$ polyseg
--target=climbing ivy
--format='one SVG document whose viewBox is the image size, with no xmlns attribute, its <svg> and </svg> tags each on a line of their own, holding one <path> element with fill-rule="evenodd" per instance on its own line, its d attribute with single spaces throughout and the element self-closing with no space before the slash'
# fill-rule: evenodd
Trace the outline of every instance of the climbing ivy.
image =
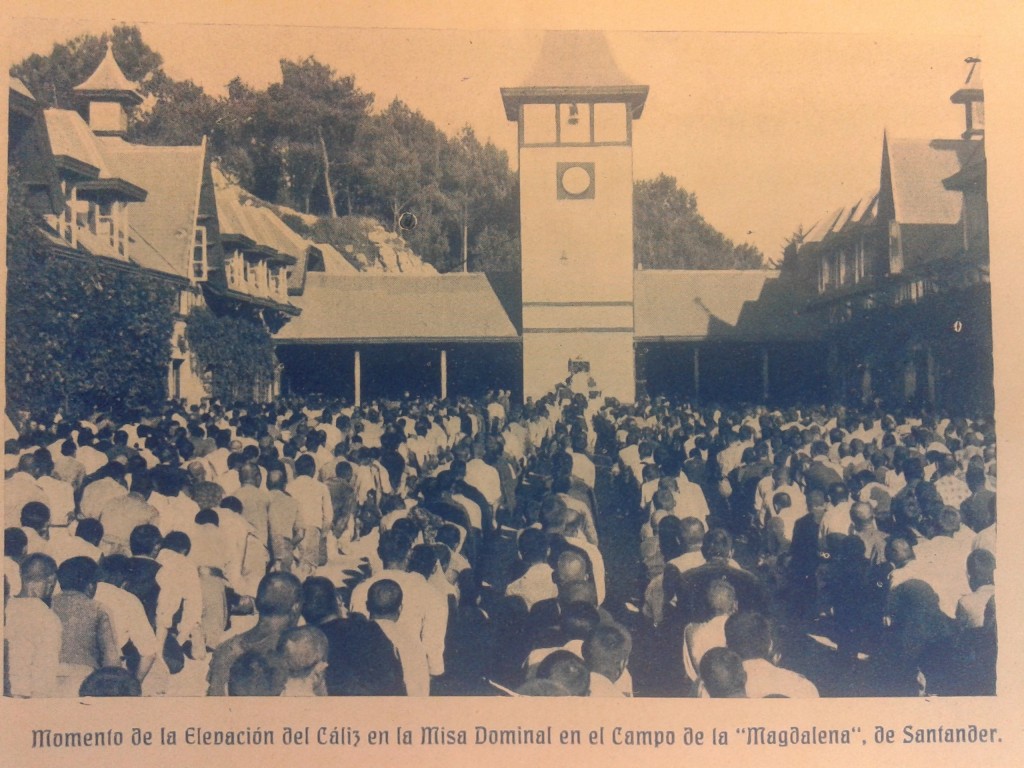
<svg viewBox="0 0 1024 768">
<path fill-rule="evenodd" d="M 177 287 L 128 265 L 113 264 L 94 257 L 68 255 L 45 240 L 40 231 L 38 215 L 28 206 L 25 186 L 13 167 L 8 176 L 7 246 L 6 363 L 7 404 L 11 409 L 51 415 L 60 410 L 70 417 L 86 415 L 95 409 L 116 410 L 154 405 L 165 399 L 177 294 Z"/>
<path fill-rule="evenodd" d="M 276 359 L 270 333 L 258 319 L 244 315 L 217 315 L 206 307 L 196 308 L 189 316 L 185 334 L 188 345 L 195 358 L 197 370 L 208 372 L 213 396 L 224 401 L 250 401 L 266 391 L 273 378 Z"/>
</svg>

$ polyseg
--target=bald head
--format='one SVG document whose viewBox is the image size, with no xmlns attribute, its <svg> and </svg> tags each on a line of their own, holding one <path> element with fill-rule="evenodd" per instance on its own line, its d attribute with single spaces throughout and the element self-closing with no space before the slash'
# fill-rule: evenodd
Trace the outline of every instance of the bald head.
<svg viewBox="0 0 1024 768">
<path fill-rule="evenodd" d="M 737 609 L 737 599 L 734 587 L 727 581 L 723 579 L 715 579 L 708 587 L 706 598 L 709 607 L 713 614 L 717 616 L 734 614 Z"/>
<path fill-rule="evenodd" d="M 275 617 L 286 617 L 297 619 L 301 605 L 301 585 L 297 577 L 289 573 L 272 573 L 265 576 L 259 584 L 256 597 L 256 606 L 261 619 Z"/>
<path fill-rule="evenodd" d="M 913 548 L 908 540 L 901 538 L 893 538 L 886 543 L 885 550 L 885 559 L 897 568 L 903 567 L 907 563 L 914 559 L 914 555 Z"/>
<path fill-rule="evenodd" d="M 403 595 L 400 585 L 391 579 L 382 579 L 372 584 L 367 593 L 367 609 L 372 620 L 397 620 L 401 612 Z"/>
<path fill-rule="evenodd" d="M 707 651 L 701 660 L 699 667 L 700 676 L 710 697 L 715 698 L 746 698 L 746 693 L 745 689 L 747 677 L 740 656 L 733 651 L 726 648 L 716 647 Z"/>
<path fill-rule="evenodd" d="M 51 597 L 57 582 L 57 564 L 50 556 L 40 553 L 35 553 L 29 555 L 22 560 L 19 567 L 22 581 L 22 587 L 21 596 L 37 598 L 47 600 Z"/>
<path fill-rule="evenodd" d="M 856 502 L 851 506 L 850 515 L 853 524 L 856 530 L 864 530 L 870 528 L 874 521 L 875 517 L 871 505 L 865 502 Z"/>
<path fill-rule="evenodd" d="M 586 558 L 583 554 L 573 551 L 567 551 L 560 554 L 557 560 L 553 575 L 553 579 L 557 585 L 561 585 L 576 582 L 585 582 L 589 580 L 589 571 Z"/>
<path fill-rule="evenodd" d="M 260 470 L 256 465 L 247 462 L 242 464 L 238 469 L 239 481 L 241 485 L 258 486 L 260 481 Z"/>
<path fill-rule="evenodd" d="M 537 678 L 543 680 L 550 680 L 565 689 L 570 696 L 587 696 L 589 692 L 589 670 L 581 659 L 569 651 L 565 650 L 557 650 L 546 657 L 537 668 Z"/>
<path fill-rule="evenodd" d="M 328 650 L 328 640 L 322 630 L 312 626 L 303 626 L 290 629 L 283 633 L 279 642 L 278 650 L 291 678 L 304 678 L 325 667 Z"/>
<path fill-rule="evenodd" d="M 284 490 L 287 484 L 287 480 L 285 472 L 279 469 L 273 469 L 268 472 L 266 485 L 268 490 Z"/>
</svg>

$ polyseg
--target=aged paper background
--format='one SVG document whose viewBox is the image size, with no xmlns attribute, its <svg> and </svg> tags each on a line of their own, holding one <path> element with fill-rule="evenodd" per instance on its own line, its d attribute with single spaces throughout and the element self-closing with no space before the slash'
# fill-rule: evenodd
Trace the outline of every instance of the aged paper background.
<svg viewBox="0 0 1024 768">
<path fill-rule="evenodd" d="M 738 0 L 717 4 L 688 2 L 630 3 L 595 0 L 560 3 L 510 0 L 495 5 L 454 0 L 445 3 L 387 2 L 326 3 L 319 0 L 264 2 L 173 0 L 163 4 L 125 0 L 65 3 L 42 0 L 9 0 L 3 12 L 5 61 L 12 17 L 83 18 L 102 21 L 422 28 L 683 30 L 721 32 L 781 32 L 914 36 L 965 34 L 980 37 L 985 68 L 997 412 L 1002 471 L 1000 493 L 1003 523 L 999 602 L 1000 625 L 999 696 L 989 699 L 756 701 L 507 699 L 360 700 L 338 699 L 261 701 L 214 699 L 107 701 L 0 701 L 0 764 L 18 766 L 208 765 L 233 766 L 293 763 L 305 765 L 547 765 L 576 763 L 665 765 L 711 760 L 720 765 L 849 763 L 923 765 L 938 762 L 998 766 L 1024 764 L 1024 708 L 1022 700 L 1022 605 L 1019 501 L 1024 487 L 1018 468 L 1024 464 L 1020 346 L 1024 217 L 1019 212 L 1024 149 L 1020 134 L 1024 119 L 1024 11 L 1014 0 L 986 2 L 927 0 L 837 2 Z M 131 729 L 206 727 L 308 727 L 359 727 L 365 740 L 359 747 L 284 746 L 241 748 L 186 747 L 128 746 Z M 582 747 L 430 747 L 393 745 L 396 725 L 418 731 L 423 724 L 468 729 L 480 724 L 491 728 L 544 727 L 582 730 Z M 857 728 L 866 743 L 843 747 L 746 747 L 738 744 L 737 726 Z M 895 729 L 897 743 L 903 727 L 968 726 L 997 727 L 1002 741 L 993 745 L 875 746 L 874 726 Z M 31 750 L 32 728 L 96 731 L 114 727 L 125 732 L 125 747 L 106 749 Z M 589 731 L 600 728 L 675 729 L 677 745 L 658 749 L 586 745 Z M 729 731 L 730 747 L 686 747 L 677 735 L 688 726 L 703 729 L 709 742 L 712 728 Z M 365 736 L 373 728 L 392 732 L 391 747 L 367 747 Z M 209 50 L 213 57 L 245 57 L 245 50 Z M 6 116 L 6 65 L 1 102 Z"/>
</svg>

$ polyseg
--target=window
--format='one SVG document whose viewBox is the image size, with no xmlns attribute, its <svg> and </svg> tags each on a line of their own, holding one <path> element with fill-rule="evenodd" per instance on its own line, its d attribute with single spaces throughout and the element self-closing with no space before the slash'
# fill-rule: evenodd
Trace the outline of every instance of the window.
<svg viewBox="0 0 1024 768">
<path fill-rule="evenodd" d="M 902 241 L 899 223 L 896 221 L 890 221 L 889 226 L 889 268 L 890 274 L 898 274 L 902 272 L 903 268 L 903 264 Z"/>
<path fill-rule="evenodd" d="M 207 238 L 207 232 L 205 226 L 200 225 L 196 225 L 194 237 L 194 241 L 191 277 L 193 281 L 207 280 L 208 275 Z"/>
<path fill-rule="evenodd" d="M 559 141 L 563 144 L 573 144 L 588 143 L 592 142 L 591 131 L 591 105 L 587 103 L 564 103 L 559 105 Z"/>
<path fill-rule="evenodd" d="M 552 144 L 556 142 L 556 128 L 555 105 L 551 104 L 524 104 L 523 109 L 523 143 L 528 144 Z"/>
<path fill-rule="evenodd" d="M 236 290 L 240 287 L 242 280 L 244 257 L 240 251 L 234 250 L 231 255 L 226 261 L 226 282 L 228 288 Z"/>
<path fill-rule="evenodd" d="M 596 143 L 630 144 L 630 119 L 625 102 L 563 102 L 556 104 L 526 104 L 522 105 L 521 141 L 523 145 L 583 145 Z"/>
<path fill-rule="evenodd" d="M 622 103 L 596 103 L 594 107 L 594 140 L 599 143 L 608 142 L 620 142 L 624 143 L 628 141 L 628 119 L 626 105 Z"/>
</svg>

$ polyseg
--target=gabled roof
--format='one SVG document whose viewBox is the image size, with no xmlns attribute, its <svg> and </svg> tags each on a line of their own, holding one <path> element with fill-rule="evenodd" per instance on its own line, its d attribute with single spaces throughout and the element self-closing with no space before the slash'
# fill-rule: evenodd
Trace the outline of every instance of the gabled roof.
<svg viewBox="0 0 1024 768">
<path fill-rule="evenodd" d="M 55 158 L 66 157 L 96 169 L 99 176 L 108 177 L 112 175 L 104 160 L 95 135 L 79 114 L 73 110 L 45 109 L 44 115 L 52 151 Z"/>
<path fill-rule="evenodd" d="M 31 92 L 23 82 L 19 78 L 11 77 L 10 80 L 10 89 L 35 102 L 35 98 Z"/>
<path fill-rule="evenodd" d="M 325 243 L 314 243 L 314 245 L 321 253 L 324 259 L 325 273 L 329 275 L 335 274 L 348 275 L 357 275 L 359 271 L 336 249 L 332 245 Z"/>
<path fill-rule="evenodd" d="M 812 319 L 799 314 L 800 298 L 790 285 L 779 280 L 780 272 L 764 270 L 643 270 L 635 272 L 634 318 L 635 336 L 638 340 L 695 341 L 701 340 L 762 341 L 797 341 L 815 338 L 818 328 Z"/>
<path fill-rule="evenodd" d="M 886 144 L 892 183 L 892 196 L 897 222 L 909 224 L 955 224 L 961 219 L 962 197 L 958 191 L 946 189 L 942 181 L 960 171 L 962 158 L 975 148 L 975 143 L 968 141 L 932 141 L 897 139 L 889 139 Z"/>
<path fill-rule="evenodd" d="M 214 186 L 219 226 L 222 239 L 242 242 L 244 249 L 259 252 L 269 257 L 277 258 L 290 264 L 301 262 L 305 257 L 308 244 L 288 227 L 270 210 L 243 199 L 247 195 L 241 187 L 231 182 L 217 166 L 213 165 L 211 169 Z"/>
<path fill-rule="evenodd" d="M 517 333 L 483 273 L 460 273 L 426 276 L 360 274 L 349 276 L 310 272 L 306 276 L 304 293 L 292 300 L 303 312 L 287 324 L 275 337 L 280 343 L 331 343 L 362 342 L 366 343 L 456 341 L 516 341 Z"/>
<path fill-rule="evenodd" d="M 142 103 L 143 98 L 136 83 L 129 81 L 114 58 L 112 43 L 108 42 L 106 54 L 95 71 L 86 81 L 74 88 L 74 92 L 78 97 L 89 98 L 107 97 L 137 104 Z"/>
<path fill-rule="evenodd" d="M 122 178 L 147 190 L 149 194 L 145 204 L 130 208 L 129 223 L 134 239 L 132 258 L 146 268 L 185 277 L 189 276 L 205 158 L 205 143 L 199 146 L 151 146 L 130 144 L 117 137 L 102 137 L 97 140 L 111 170 Z M 141 247 L 140 242 L 151 247 Z"/>
<path fill-rule="evenodd" d="M 801 242 L 805 244 L 813 243 L 822 241 L 828 234 L 832 232 L 838 220 L 844 209 L 836 209 L 813 225 L 804 236 Z"/>
</svg>

